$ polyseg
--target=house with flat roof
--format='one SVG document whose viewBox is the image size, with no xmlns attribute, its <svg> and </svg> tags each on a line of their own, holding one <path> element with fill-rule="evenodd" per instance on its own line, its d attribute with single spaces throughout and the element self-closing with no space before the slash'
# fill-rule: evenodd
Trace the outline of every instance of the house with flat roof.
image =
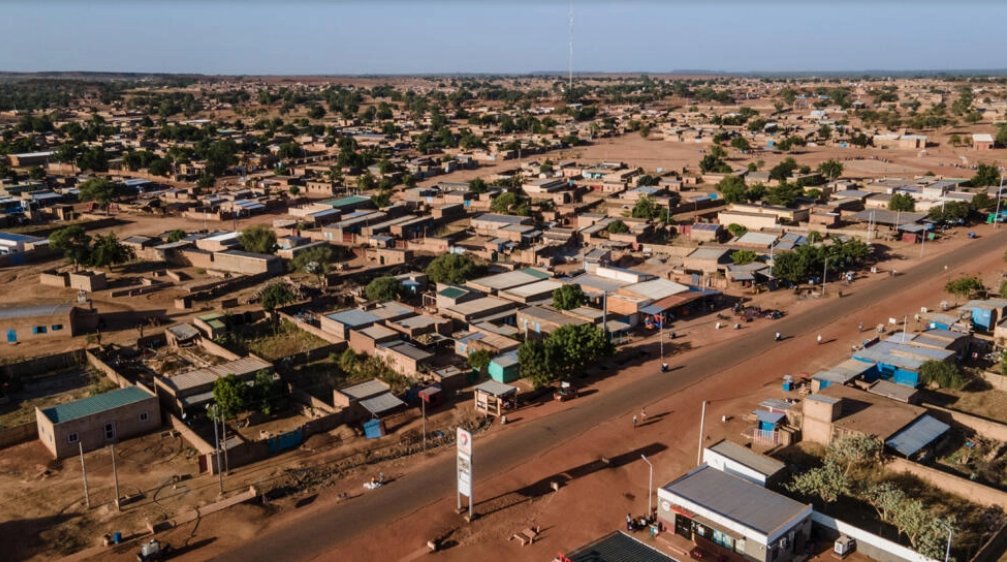
<svg viewBox="0 0 1007 562">
<path fill-rule="evenodd" d="M 80 453 L 81 447 L 86 452 L 158 429 L 161 424 L 161 410 L 156 396 L 138 386 L 132 386 L 44 409 L 35 408 L 39 439 L 56 459 L 70 458 Z"/>
<path fill-rule="evenodd" d="M 717 469 L 737 476 L 764 487 L 777 482 L 787 466 L 781 462 L 756 452 L 751 449 L 731 441 L 725 439 L 703 449 L 703 463 Z"/>
<path fill-rule="evenodd" d="M 427 367 L 434 360 L 434 354 L 419 348 L 408 342 L 397 341 L 375 344 L 374 355 L 381 359 L 393 370 L 406 377 L 415 377 Z"/>
<path fill-rule="evenodd" d="M 349 340 L 349 330 L 365 328 L 379 321 L 379 317 L 367 311 L 357 308 L 351 308 L 321 316 L 320 319 L 320 329 L 341 339 Z"/>
<path fill-rule="evenodd" d="M 810 540 L 812 507 L 779 494 L 741 477 L 704 464 L 664 486 L 658 489 L 658 517 L 667 523 L 669 530 L 694 542 L 707 552 L 739 555 L 758 562 L 787 562 L 805 556 L 805 544 Z"/>
<path fill-rule="evenodd" d="M 0 334 L 5 334 L 7 343 L 29 342 L 37 338 L 47 337 L 74 336 L 95 330 L 98 323 L 98 312 L 93 309 L 88 310 L 69 304 L 50 304 L 0 308 Z"/>
</svg>

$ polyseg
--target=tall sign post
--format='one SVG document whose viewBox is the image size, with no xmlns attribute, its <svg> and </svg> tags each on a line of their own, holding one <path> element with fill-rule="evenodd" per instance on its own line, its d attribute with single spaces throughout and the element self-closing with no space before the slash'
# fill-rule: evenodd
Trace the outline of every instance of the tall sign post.
<svg viewBox="0 0 1007 562">
<path fill-rule="evenodd" d="M 459 427 L 457 430 L 457 506 L 460 513 L 462 510 L 462 495 L 466 496 L 468 500 L 469 513 L 468 520 L 472 521 L 473 515 L 472 474 L 472 436 L 470 432 Z"/>
</svg>

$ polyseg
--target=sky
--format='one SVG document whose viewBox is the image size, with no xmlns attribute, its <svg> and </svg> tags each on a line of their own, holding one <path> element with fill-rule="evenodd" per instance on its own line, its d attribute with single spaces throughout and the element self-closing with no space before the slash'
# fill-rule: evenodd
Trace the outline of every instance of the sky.
<svg viewBox="0 0 1007 562">
<path fill-rule="evenodd" d="M 568 70 L 569 0 L 357 0 L 122 0 L 118 1 L 14 0 L 0 4 L 0 71 L 92 71 L 223 74 L 327 75 L 453 73 L 521 73 Z M 630 2 L 582 0 L 574 5 L 574 72 L 664 72 L 689 69 L 734 72 L 999 69 L 1007 67 L 1001 23 L 1007 20 L 1007 3 L 924 0 L 800 0 L 761 2 L 754 0 L 677 0 Z"/>
</svg>

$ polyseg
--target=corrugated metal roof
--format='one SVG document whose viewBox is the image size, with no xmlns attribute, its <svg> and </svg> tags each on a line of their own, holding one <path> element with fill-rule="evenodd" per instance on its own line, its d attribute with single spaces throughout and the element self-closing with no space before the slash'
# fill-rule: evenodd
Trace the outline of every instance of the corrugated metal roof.
<svg viewBox="0 0 1007 562">
<path fill-rule="evenodd" d="M 517 393 L 518 388 L 492 380 L 488 380 L 474 387 L 474 391 L 479 391 L 498 397 L 506 396 L 508 395 Z"/>
<path fill-rule="evenodd" d="M 151 398 L 155 396 L 138 387 L 132 386 L 68 403 L 44 409 L 43 414 L 54 424 L 66 422 Z"/>
<path fill-rule="evenodd" d="M 785 464 L 755 452 L 743 446 L 725 439 L 707 448 L 756 471 L 766 476 L 770 476 L 785 468 Z"/>
<path fill-rule="evenodd" d="M 68 314 L 75 307 L 71 304 L 58 304 L 54 305 L 38 305 L 18 307 L 8 307 L 0 308 L 0 320 L 5 320 L 19 318 L 24 318 L 48 316 L 60 316 Z"/>
<path fill-rule="evenodd" d="M 909 457 L 930 444 L 951 428 L 947 425 L 927 415 L 923 415 L 906 427 L 887 440 L 886 444 L 905 456 Z"/>
<path fill-rule="evenodd" d="M 567 555 L 567 558 L 573 562 L 678 562 L 652 547 L 618 530 Z"/>
<path fill-rule="evenodd" d="M 373 379 L 368 381 L 339 390 L 339 392 L 347 396 L 352 399 L 358 399 L 371 397 L 387 391 L 389 386 L 376 379 Z"/>
<path fill-rule="evenodd" d="M 383 413 L 405 405 L 404 402 L 389 392 L 360 401 L 360 405 L 376 416 Z"/>
<path fill-rule="evenodd" d="M 719 471 L 709 466 L 703 466 L 662 487 L 664 491 L 768 536 L 785 524 L 805 511 L 808 506 L 764 488 L 739 477 Z"/>
<path fill-rule="evenodd" d="M 211 384 L 217 379 L 232 374 L 239 377 L 260 371 L 264 369 L 272 369 L 272 364 L 252 357 L 246 357 L 241 359 L 168 377 L 162 379 L 165 385 L 177 393 L 206 384 Z"/>
<path fill-rule="evenodd" d="M 377 322 L 379 318 L 369 312 L 354 308 L 326 315 L 327 318 L 344 325 L 352 327 L 365 325 L 365 324 Z"/>
<path fill-rule="evenodd" d="M 199 336 L 199 332 L 192 326 L 185 323 L 167 327 L 166 330 L 172 333 L 177 338 L 181 340 L 185 340 Z"/>
</svg>

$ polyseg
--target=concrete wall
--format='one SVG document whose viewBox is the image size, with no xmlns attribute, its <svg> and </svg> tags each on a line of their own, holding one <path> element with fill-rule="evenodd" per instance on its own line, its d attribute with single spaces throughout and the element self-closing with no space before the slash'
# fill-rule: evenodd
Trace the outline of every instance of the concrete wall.
<svg viewBox="0 0 1007 562">
<path fill-rule="evenodd" d="M 38 428 L 37 423 L 30 423 L 22 425 L 0 429 L 0 449 L 2 449 L 33 440 L 38 437 Z"/>
<path fill-rule="evenodd" d="M 31 379 L 44 377 L 52 371 L 82 364 L 85 361 L 83 351 L 78 350 L 38 357 L 20 362 L 0 366 L 0 372 L 11 378 Z"/>
<path fill-rule="evenodd" d="M 895 458 L 890 460 L 888 464 L 889 468 L 895 471 L 913 475 L 945 491 L 962 497 L 974 503 L 982 505 L 999 507 L 1007 510 L 1007 493 L 995 489 L 964 478 L 900 458 Z"/>
<path fill-rule="evenodd" d="M 833 540 L 840 535 L 846 535 L 856 539 L 857 545 L 855 550 L 879 562 L 937 562 L 903 546 L 853 526 L 847 523 L 817 512 L 813 512 L 812 519 L 814 524 L 826 530 L 829 538 Z"/>
<path fill-rule="evenodd" d="M 69 283 L 68 274 L 64 273 L 56 273 L 42 273 L 39 277 L 40 284 L 47 286 L 62 287 L 67 287 Z"/>
<path fill-rule="evenodd" d="M 932 404 L 926 404 L 925 406 L 934 417 L 946 422 L 951 421 L 970 428 L 974 430 L 982 436 L 1003 442 L 1007 442 L 1007 426 L 998 422 L 971 415 L 961 412 L 940 407 Z"/>
<path fill-rule="evenodd" d="M 89 366 L 101 373 L 110 381 L 115 384 L 120 388 L 124 388 L 132 385 L 112 367 L 106 363 L 90 351 L 85 351 L 85 357 Z"/>
<path fill-rule="evenodd" d="M 285 311 L 277 311 L 281 318 L 289 321 L 295 325 L 296 327 L 333 344 L 344 344 L 346 341 L 338 337 L 332 333 L 325 331 L 320 328 L 299 320 L 295 317 Z M 291 307 L 286 310 L 292 310 L 296 307 Z"/>
<path fill-rule="evenodd" d="M 984 371 L 981 375 L 983 379 L 991 385 L 995 389 L 1003 391 L 1007 391 L 1007 377 L 988 371 Z"/>
</svg>

